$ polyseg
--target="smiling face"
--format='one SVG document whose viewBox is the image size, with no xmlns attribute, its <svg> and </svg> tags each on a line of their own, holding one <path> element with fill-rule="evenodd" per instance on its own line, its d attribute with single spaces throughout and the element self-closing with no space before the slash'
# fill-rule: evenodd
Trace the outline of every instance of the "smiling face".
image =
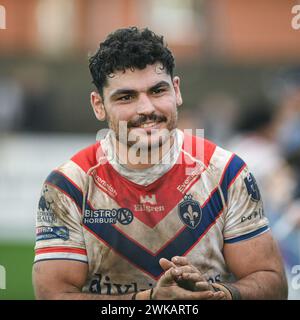
<svg viewBox="0 0 300 320">
<path fill-rule="evenodd" d="M 100 120 L 107 119 L 110 128 L 115 132 L 117 139 L 122 143 L 131 146 L 138 141 L 140 146 L 147 147 L 155 147 L 160 146 L 165 143 L 171 131 L 176 128 L 177 122 L 177 107 L 182 104 L 182 100 L 179 85 L 179 77 L 172 78 L 162 67 L 160 62 L 152 65 L 148 65 L 145 69 L 126 69 L 125 72 L 121 71 L 117 71 L 108 78 L 107 84 L 103 89 L 103 100 L 97 92 L 91 92 L 91 101 L 96 117 Z M 120 132 L 120 125 L 127 125 L 126 131 L 127 135 L 124 135 L 124 131 Z"/>
</svg>

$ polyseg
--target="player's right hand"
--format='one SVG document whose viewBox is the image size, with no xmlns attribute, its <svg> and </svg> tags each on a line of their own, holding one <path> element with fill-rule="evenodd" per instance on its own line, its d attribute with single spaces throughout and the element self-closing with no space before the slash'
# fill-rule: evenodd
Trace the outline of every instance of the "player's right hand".
<svg viewBox="0 0 300 320">
<path fill-rule="evenodd" d="M 204 280 L 198 270 L 192 266 L 188 265 L 176 266 L 173 262 L 163 258 L 159 261 L 161 266 L 166 272 L 162 275 L 153 291 L 152 298 L 155 300 L 217 300 L 224 299 L 225 296 L 223 292 L 215 292 L 211 286 Z M 184 282 L 186 282 L 186 286 L 183 286 Z"/>
</svg>

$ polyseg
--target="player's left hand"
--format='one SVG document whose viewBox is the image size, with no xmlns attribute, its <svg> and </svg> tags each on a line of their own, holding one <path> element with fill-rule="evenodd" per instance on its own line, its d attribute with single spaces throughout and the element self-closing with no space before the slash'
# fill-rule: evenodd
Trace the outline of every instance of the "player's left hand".
<svg viewBox="0 0 300 320">
<path fill-rule="evenodd" d="M 181 271 L 177 270 L 183 267 L 176 267 L 174 263 L 166 259 L 162 258 L 159 262 L 161 266 L 165 271 L 162 275 L 158 281 L 156 285 L 150 292 L 149 298 L 155 300 L 216 300 L 220 300 L 224 296 L 224 292 L 217 292 L 210 290 L 197 290 L 193 291 L 182 287 L 177 283 L 176 279 L 180 278 Z"/>
<path fill-rule="evenodd" d="M 179 286 L 187 290 L 194 291 L 208 291 L 215 292 L 213 286 L 208 282 L 206 280 L 198 269 L 190 263 L 186 257 L 175 256 L 171 260 L 163 259 L 160 264 L 166 270 L 172 267 L 174 271 L 172 273 L 174 279 Z M 221 295 L 218 299 L 225 299 L 225 296 Z"/>
</svg>

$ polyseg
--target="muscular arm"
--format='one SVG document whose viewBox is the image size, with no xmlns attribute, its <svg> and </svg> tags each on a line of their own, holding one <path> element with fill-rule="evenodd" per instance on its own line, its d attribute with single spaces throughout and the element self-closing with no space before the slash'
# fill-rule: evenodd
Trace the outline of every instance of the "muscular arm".
<svg viewBox="0 0 300 320">
<path fill-rule="evenodd" d="M 46 300 L 118 300 L 130 300 L 133 294 L 115 295 L 106 295 L 83 293 L 81 291 L 86 279 L 88 271 L 88 265 L 82 262 L 63 260 L 50 260 L 46 261 L 41 261 L 34 264 L 33 271 L 33 282 L 36 298 Z"/>
<path fill-rule="evenodd" d="M 246 241 L 242 241 L 237 243 L 229 244 L 224 244 L 224 256 L 228 267 L 238 280 L 232 285 L 240 291 L 242 299 L 287 299 L 287 283 L 283 266 L 278 248 L 269 231 L 264 234 Z"/>
<path fill-rule="evenodd" d="M 41 261 L 34 264 L 33 271 L 33 282 L 35 293 L 37 299 L 54 300 L 131 300 L 133 293 L 121 295 L 105 295 L 85 293 L 81 292 L 83 286 L 86 280 L 88 269 L 88 265 L 84 263 L 73 261 L 57 260 Z M 173 300 L 180 299 L 194 300 L 205 299 L 219 299 L 223 297 L 222 293 L 215 293 L 208 290 L 204 292 L 192 292 L 179 287 L 174 280 L 174 269 L 169 265 L 164 265 L 164 261 L 161 261 L 165 271 L 154 290 L 153 299 L 169 299 Z M 150 289 L 139 293 L 135 296 L 137 300 L 148 300 L 150 296 Z"/>
</svg>

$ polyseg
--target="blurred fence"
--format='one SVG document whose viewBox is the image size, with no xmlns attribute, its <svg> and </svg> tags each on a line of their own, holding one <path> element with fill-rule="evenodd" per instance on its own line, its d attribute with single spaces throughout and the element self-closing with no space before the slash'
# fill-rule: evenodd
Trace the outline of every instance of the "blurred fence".
<svg viewBox="0 0 300 320">
<path fill-rule="evenodd" d="M 95 136 L 89 135 L 51 135 L 41 134 L 37 135 L 29 134 L 13 134 L 11 135 L 3 135 L 0 139 L 0 171 L 1 175 L 0 184 L 0 240 L 34 240 L 35 216 L 42 185 L 43 182 L 51 170 L 68 160 L 72 155 L 95 141 Z"/>
</svg>

